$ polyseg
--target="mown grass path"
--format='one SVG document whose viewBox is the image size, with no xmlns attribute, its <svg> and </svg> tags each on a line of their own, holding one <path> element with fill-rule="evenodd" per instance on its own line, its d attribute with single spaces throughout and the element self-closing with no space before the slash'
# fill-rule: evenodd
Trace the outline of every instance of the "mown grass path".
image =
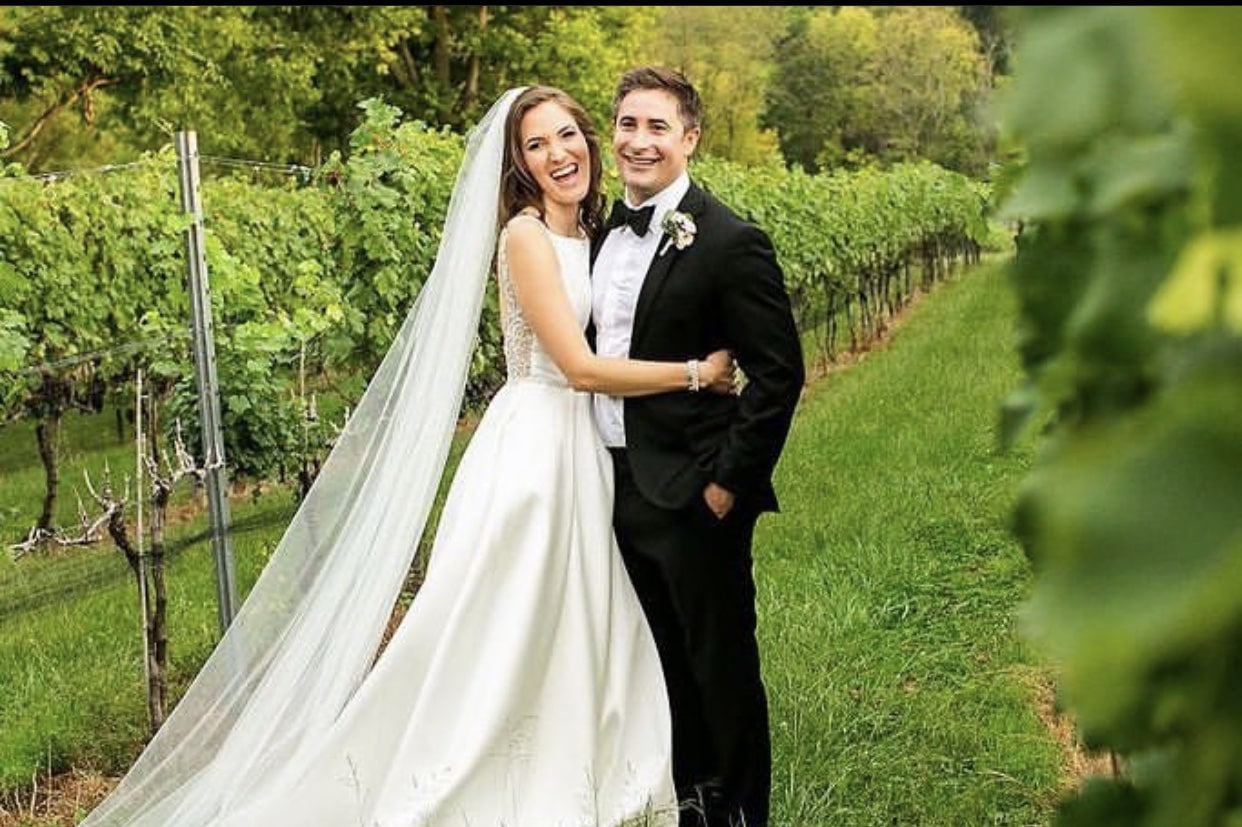
<svg viewBox="0 0 1242 827">
<path fill-rule="evenodd" d="M 882 348 L 816 382 L 804 399 L 777 474 L 784 513 L 761 520 L 756 552 L 761 634 L 772 712 L 776 757 L 774 823 L 786 827 L 1045 825 L 1061 781 L 1061 750 L 1038 714 L 1035 700 L 1043 684 L 1035 655 L 1023 644 L 1016 616 L 1031 576 L 1028 562 L 1008 530 L 1014 494 L 1032 456 L 1030 446 L 1002 455 L 996 444 L 998 406 L 1020 377 L 1011 294 L 999 267 L 985 265 L 925 295 Z"/>
</svg>

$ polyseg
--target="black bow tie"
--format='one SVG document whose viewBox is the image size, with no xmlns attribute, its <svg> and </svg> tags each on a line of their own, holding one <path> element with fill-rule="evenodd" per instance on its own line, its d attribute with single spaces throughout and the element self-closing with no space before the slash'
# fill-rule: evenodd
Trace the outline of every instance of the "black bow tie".
<svg viewBox="0 0 1242 827">
<path fill-rule="evenodd" d="M 647 233 L 655 210 L 654 204 L 635 210 L 630 208 L 621 200 L 616 200 L 613 205 L 607 223 L 610 230 L 627 224 L 635 234 L 641 237 Z"/>
</svg>

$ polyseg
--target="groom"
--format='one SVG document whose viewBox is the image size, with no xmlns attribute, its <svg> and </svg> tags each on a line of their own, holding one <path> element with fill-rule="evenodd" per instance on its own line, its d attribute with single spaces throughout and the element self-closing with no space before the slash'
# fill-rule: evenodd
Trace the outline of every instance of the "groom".
<svg viewBox="0 0 1242 827">
<path fill-rule="evenodd" d="M 687 359 L 722 347 L 731 349 L 747 381 L 737 396 L 687 392 L 626 399 L 596 396 L 595 415 L 616 467 L 615 527 L 624 560 L 656 638 L 672 704 L 674 773 L 682 808 L 681 827 L 765 827 L 768 821 L 771 759 L 766 696 L 760 670 L 751 551 L 754 526 L 760 513 L 778 509 L 770 477 L 785 441 L 804 378 L 802 354 L 780 268 L 768 236 L 691 182 L 686 168 L 699 140 L 702 105 L 697 91 L 680 72 L 645 66 L 623 75 L 613 101 L 613 152 L 626 189 L 593 253 L 593 326 L 599 355 L 649 359 Z M 695 363 L 687 362 L 687 385 L 695 389 Z"/>
</svg>

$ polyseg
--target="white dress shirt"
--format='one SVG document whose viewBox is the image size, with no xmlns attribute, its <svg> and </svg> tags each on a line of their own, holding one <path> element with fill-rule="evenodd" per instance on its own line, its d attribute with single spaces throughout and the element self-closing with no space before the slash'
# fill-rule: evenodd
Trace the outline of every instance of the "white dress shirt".
<svg viewBox="0 0 1242 827">
<path fill-rule="evenodd" d="M 639 205 L 626 204 L 636 209 L 655 204 L 649 231 L 640 238 L 627 225 L 614 229 L 605 238 L 592 272 L 592 316 L 596 330 L 596 354 L 604 357 L 627 358 L 629 354 L 636 306 L 645 277 L 664 235 L 660 226 L 665 214 L 676 208 L 690 187 L 689 174 L 684 173 L 654 197 Z M 626 447 L 623 398 L 596 394 L 593 401 L 596 423 L 607 447 Z"/>
</svg>

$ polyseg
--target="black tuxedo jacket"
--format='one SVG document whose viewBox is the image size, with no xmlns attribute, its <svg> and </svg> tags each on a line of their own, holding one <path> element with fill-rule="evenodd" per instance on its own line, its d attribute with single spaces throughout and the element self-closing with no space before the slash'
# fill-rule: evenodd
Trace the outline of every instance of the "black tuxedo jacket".
<svg viewBox="0 0 1242 827">
<path fill-rule="evenodd" d="M 702 357 L 719 348 L 731 349 L 748 382 L 739 396 L 684 392 L 627 398 L 624 403 L 628 454 L 635 481 L 645 498 L 664 508 L 688 506 L 712 480 L 738 495 L 737 506 L 758 512 L 778 508 L 770 477 L 784 444 L 804 380 L 802 351 L 780 267 L 768 235 L 754 225 L 744 222 L 714 197 L 693 183 L 677 209 L 692 216 L 698 229 L 692 244 L 680 250 L 663 237 L 647 273 L 637 301 L 629 357 L 639 359 L 679 361 Z M 592 263 L 603 243 L 603 234 L 592 247 Z"/>
</svg>

